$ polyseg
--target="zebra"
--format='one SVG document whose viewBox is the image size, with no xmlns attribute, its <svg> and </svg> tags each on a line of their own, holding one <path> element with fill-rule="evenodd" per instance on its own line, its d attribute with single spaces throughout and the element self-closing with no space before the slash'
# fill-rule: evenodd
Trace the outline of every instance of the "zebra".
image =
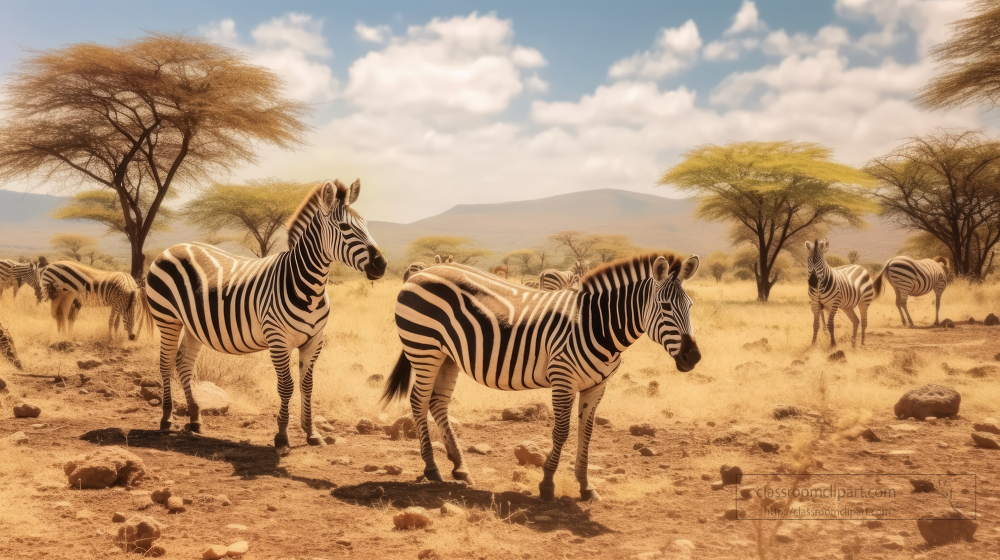
<svg viewBox="0 0 1000 560">
<path fill-rule="evenodd" d="M 149 318 L 144 295 L 140 291 L 134 278 L 126 273 L 102 271 L 71 261 L 58 261 L 48 265 L 42 274 L 42 287 L 47 299 L 51 301 L 51 313 L 57 324 L 57 331 L 71 333 L 80 308 L 85 301 L 112 307 L 109 319 L 109 338 L 117 331 L 123 319 L 129 341 L 135 339 Z"/>
<path fill-rule="evenodd" d="M 530 288 L 539 289 L 540 287 L 539 283 L 536 281 L 529 281 L 531 280 L 524 282 L 524 286 Z"/>
<path fill-rule="evenodd" d="M 580 393 L 576 474 L 584 500 L 600 500 L 600 496 L 587 480 L 588 449 L 597 406 L 606 388 L 606 380 L 619 368 L 622 353 L 645 333 L 674 359 L 678 370 L 686 372 L 694 368 L 701 358 L 689 316 L 692 303 L 682 283 L 694 276 L 700 264 L 697 255 L 682 261 L 677 254 L 654 254 L 613 261 L 587 274 L 578 288 L 549 292 L 528 289 L 469 266 L 453 265 L 430 268 L 404 284 L 396 300 L 395 319 L 403 349 L 385 387 L 382 402 L 387 403 L 402 397 L 414 379 L 409 401 L 418 431 L 427 480 L 443 480 L 434 460 L 426 413 L 431 412 L 444 438 L 448 457 L 454 463 L 453 477 L 473 483 L 448 418 L 448 407 L 461 370 L 486 387 L 508 391 L 551 387 L 555 419 L 552 450 L 544 466 L 544 478 L 539 487 L 542 499 L 554 499 L 553 479 L 569 430 L 571 410 L 576 393 Z"/>
<path fill-rule="evenodd" d="M 867 311 L 875 296 L 872 280 L 867 270 L 858 265 L 846 265 L 835 268 L 830 267 L 825 258 L 829 245 L 827 239 L 812 242 L 806 241 L 805 245 L 809 252 L 807 263 L 808 273 L 808 292 L 814 319 L 812 344 L 816 343 L 819 328 L 823 318 L 824 311 L 829 311 L 829 317 L 826 323 L 831 339 L 831 346 L 835 347 L 834 319 L 838 309 L 843 309 L 853 325 L 852 347 L 856 342 L 859 320 L 855 307 L 860 311 L 861 342 L 864 346 L 867 323 Z"/>
<path fill-rule="evenodd" d="M 184 243 L 169 248 L 154 260 L 147 277 L 146 292 L 154 321 L 161 332 L 159 365 L 163 386 L 161 430 L 170 430 L 172 409 L 171 374 L 176 366 L 188 404 L 189 422 L 186 428 L 194 432 L 201 432 L 200 410 L 190 389 L 195 361 L 203 345 L 225 354 L 245 354 L 268 350 L 277 375 L 281 403 L 277 420 L 278 432 L 273 441 L 280 456 L 290 452 L 287 430 L 289 401 L 294 389 L 290 362 L 293 349 L 298 349 L 301 398 L 301 423 L 309 445 L 323 445 L 323 441 L 313 425 L 311 412 L 312 372 L 323 345 L 330 304 L 326 288 L 332 262 L 337 261 L 364 272 L 370 281 L 383 277 L 387 264 L 369 233 L 367 223 L 351 206 L 360 194 L 360 179 L 347 188 L 337 180 L 318 185 L 307 195 L 288 223 L 288 250 L 259 259 L 237 256 L 203 243 Z"/>
<path fill-rule="evenodd" d="M 542 290 L 547 291 L 552 291 L 564 289 L 572 283 L 574 275 L 578 275 L 582 278 L 586 274 L 589 269 L 589 261 L 576 261 L 571 269 L 567 271 L 560 271 L 556 269 L 547 269 L 541 272 L 539 278 L 539 284 Z"/>
<path fill-rule="evenodd" d="M 418 261 L 411 264 L 404 273 L 403 280 L 405 282 L 413 275 L 430 267 L 425 263 Z M 440 255 L 435 255 L 435 266 L 441 264 L 449 264 L 454 262 L 452 255 L 447 255 L 445 258 Z"/>
<path fill-rule="evenodd" d="M 888 260 L 874 280 L 875 298 L 882 294 L 886 280 L 896 293 L 895 303 L 905 328 L 909 319 L 909 327 L 915 327 L 907 307 L 907 298 L 921 296 L 934 291 L 936 298 L 935 319 L 934 326 L 939 325 L 939 313 L 941 297 L 947 285 L 947 277 L 950 271 L 949 259 L 938 256 L 931 259 L 916 260 L 905 256 L 897 256 Z"/>
<path fill-rule="evenodd" d="M 25 284 L 32 286 L 35 292 L 37 303 L 42 302 L 42 292 L 40 284 L 40 278 L 41 272 L 37 264 L 31 263 L 19 263 L 15 261 L 7 259 L 0 259 L 0 295 L 9 286 L 13 288 L 13 297 L 16 299 L 17 294 L 21 286 Z"/>
</svg>

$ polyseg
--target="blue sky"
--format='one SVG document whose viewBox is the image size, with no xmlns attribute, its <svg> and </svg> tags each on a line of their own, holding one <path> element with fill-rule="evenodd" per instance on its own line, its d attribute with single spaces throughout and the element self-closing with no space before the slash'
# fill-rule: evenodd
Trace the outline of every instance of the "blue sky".
<svg viewBox="0 0 1000 560">
<path fill-rule="evenodd" d="M 924 55 L 929 47 L 948 37 L 948 23 L 963 16 L 965 2 L 952 0 L 715 1 L 695 2 L 294 2 L 4 2 L 0 11 L 0 70 L 5 76 L 23 54 L 21 47 L 44 49 L 78 41 L 110 42 L 143 34 L 143 30 L 188 31 L 248 52 L 250 59 L 285 75 L 291 95 L 315 104 L 309 146 L 294 153 L 263 150 L 261 165 L 240 170 L 234 179 L 274 176 L 303 181 L 321 178 L 363 179 L 362 210 L 371 218 L 409 221 L 439 212 L 457 203 L 499 202 L 609 186 L 671 197 L 671 189 L 655 186 L 656 178 L 686 150 L 703 143 L 784 139 L 820 142 L 834 148 L 840 160 L 857 165 L 932 127 L 993 127 L 979 110 L 921 113 L 908 101 L 934 72 Z"/>
</svg>

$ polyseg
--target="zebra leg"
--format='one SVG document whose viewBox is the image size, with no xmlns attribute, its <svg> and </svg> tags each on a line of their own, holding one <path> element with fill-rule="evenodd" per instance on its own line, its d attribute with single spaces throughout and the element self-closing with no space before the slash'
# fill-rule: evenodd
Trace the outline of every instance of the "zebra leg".
<svg viewBox="0 0 1000 560">
<path fill-rule="evenodd" d="M 853 328 L 852 343 L 852 347 L 855 347 L 856 345 L 857 334 L 860 321 L 854 309 L 849 308 L 845 308 L 844 312 L 852 323 Z"/>
<path fill-rule="evenodd" d="M 859 306 L 861 329 L 862 334 L 861 339 L 862 346 L 866 345 L 865 344 L 865 339 L 868 320 L 867 313 L 870 305 L 870 301 L 866 304 L 864 303 Z"/>
<path fill-rule="evenodd" d="M 299 382 L 301 395 L 301 413 L 300 424 L 307 436 L 307 443 L 312 446 L 325 445 L 322 437 L 313 425 L 311 409 L 311 397 L 313 381 L 312 377 L 313 369 L 323 346 L 323 336 L 315 336 L 299 348 L 299 370 L 300 378 Z"/>
<path fill-rule="evenodd" d="M 457 480 L 462 480 L 470 485 L 474 483 L 464 462 L 464 457 L 459 446 L 448 416 L 448 409 L 459 375 L 460 371 L 456 363 L 448 357 L 438 373 L 430 400 L 429 407 L 445 443 L 448 457 L 454 464 L 452 475 Z"/>
<path fill-rule="evenodd" d="M 175 363 L 181 344 L 181 338 L 184 334 L 182 323 L 166 323 L 157 321 L 160 333 L 160 352 L 159 363 L 162 385 L 162 406 L 163 414 L 160 425 L 160 430 L 165 431 L 169 430 L 171 426 L 172 403 L 171 378 Z"/>
<path fill-rule="evenodd" d="M 186 332 L 184 340 L 175 360 L 178 376 L 183 386 L 188 406 L 189 422 L 184 428 L 196 433 L 201 433 L 200 410 L 193 393 L 192 384 L 195 362 L 202 346 L 201 342 L 190 332 Z"/>
<path fill-rule="evenodd" d="M 594 421 L 596 414 L 596 409 L 604 393 L 606 384 L 602 383 L 581 392 L 578 407 L 579 412 L 578 421 L 578 446 L 575 470 L 576 477 L 580 485 L 582 501 L 600 501 L 601 497 L 597 492 L 588 482 L 588 470 L 589 446 L 592 435 Z"/>
<path fill-rule="evenodd" d="M 896 306 L 901 318 L 902 324 L 905 329 L 907 326 L 907 322 L 906 315 L 903 313 L 906 308 L 906 298 L 897 293 L 896 300 Z M 905 313 L 909 313 L 907 310 Z"/>
<path fill-rule="evenodd" d="M 276 343 L 270 343 L 270 351 L 272 362 L 276 372 L 278 381 L 278 391 L 281 402 L 277 419 L 278 431 L 274 439 L 276 449 L 279 455 L 286 455 L 291 451 L 287 431 L 287 427 L 289 420 L 289 402 L 294 390 L 294 384 L 290 372 L 290 350 Z"/>
<path fill-rule="evenodd" d="M 819 329 L 822 319 L 822 309 L 814 305 L 813 308 L 814 319 L 813 330 L 813 335 L 812 344 L 815 345 Z"/>
<path fill-rule="evenodd" d="M 410 395 L 410 404 L 417 431 L 420 447 L 421 457 L 425 463 L 424 475 L 428 481 L 442 482 L 443 480 L 435 461 L 430 437 L 427 417 L 437 378 L 447 357 L 442 354 L 438 356 L 430 356 L 422 355 L 418 357 L 408 355 L 415 378 Z"/>
<path fill-rule="evenodd" d="M 557 469 L 560 458 L 561 450 L 568 436 L 572 406 L 576 395 L 574 391 L 568 387 L 554 386 L 552 395 L 555 420 L 553 431 L 553 444 L 552 449 L 543 467 L 543 479 L 539 485 L 540 496 L 542 500 L 550 501 L 554 499 L 554 475 Z"/>
<path fill-rule="evenodd" d="M 835 334 L 834 330 L 835 322 L 835 316 L 838 310 L 838 306 L 835 305 L 831 307 L 829 317 L 827 323 L 831 340 L 831 348 L 836 346 Z"/>
<path fill-rule="evenodd" d="M 57 327 L 57 334 L 62 333 L 64 326 L 63 316 L 61 306 L 63 295 L 59 294 L 53 299 L 50 305 L 50 310 L 52 318 L 56 321 Z"/>
<path fill-rule="evenodd" d="M 940 303 L 943 290 L 939 291 L 936 291 L 936 298 L 935 319 L 934 326 L 939 326 L 939 315 Z"/>
</svg>

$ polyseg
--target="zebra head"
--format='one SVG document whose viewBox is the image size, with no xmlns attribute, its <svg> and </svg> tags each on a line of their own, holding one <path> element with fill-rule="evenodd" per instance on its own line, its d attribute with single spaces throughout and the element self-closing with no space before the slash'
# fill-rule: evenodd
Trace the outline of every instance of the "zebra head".
<svg viewBox="0 0 1000 560">
<path fill-rule="evenodd" d="M 41 269 L 36 263 L 31 263 L 31 278 L 33 281 L 32 285 L 36 296 L 36 304 L 42 302 L 43 294 L 41 287 Z"/>
<path fill-rule="evenodd" d="M 678 268 L 676 259 L 669 261 L 661 255 L 652 264 L 653 295 L 647 305 L 646 331 L 651 340 L 662 346 L 675 361 L 678 370 L 684 372 L 692 370 L 702 357 L 694 336 L 690 315 L 692 301 L 683 288 L 683 282 L 693 277 L 699 268 L 700 260 L 697 255 L 687 258 Z"/>
<path fill-rule="evenodd" d="M 359 178 L 348 189 L 338 180 L 323 185 L 320 197 L 326 207 L 326 212 L 322 212 L 325 218 L 321 220 L 323 242 L 320 246 L 327 252 L 328 262 L 335 260 L 364 273 L 369 280 L 380 279 L 386 271 L 387 263 L 369 232 L 366 220 L 349 206 L 358 199 L 361 187 Z"/>
<path fill-rule="evenodd" d="M 829 267 L 825 260 L 825 255 L 829 247 L 829 241 L 825 239 L 812 242 L 806 240 L 805 245 L 809 253 L 807 261 L 808 277 L 808 283 L 811 288 L 816 288 L 821 285 L 825 278 Z"/>
<path fill-rule="evenodd" d="M 137 333 L 135 330 L 136 304 L 136 296 L 142 297 L 140 290 L 143 290 L 140 288 L 131 292 L 123 316 L 124 325 L 130 341 L 134 341 L 136 337 Z"/>
</svg>

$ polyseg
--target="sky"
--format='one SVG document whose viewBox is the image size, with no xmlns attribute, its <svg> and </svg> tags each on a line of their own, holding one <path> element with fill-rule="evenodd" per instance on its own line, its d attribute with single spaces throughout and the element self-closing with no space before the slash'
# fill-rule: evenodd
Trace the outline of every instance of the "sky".
<svg viewBox="0 0 1000 560">
<path fill-rule="evenodd" d="M 362 192 L 357 208 L 369 219 L 409 222 L 441 212 L 457 204 L 505 202 L 600 188 L 617 188 L 664 196 L 680 196 L 669 187 L 657 186 L 659 176 L 698 144 L 782 140 L 817 142 L 833 148 L 838 161 L 858 166 L 935 127 L 982 128 L 996 134 L 996 118 L 977 108 L 939 112 L 918 111 L 910 99 L 934 75 L 935 64 L 925 56 L 930 47 L 949 38 L 949 23 L 966 16 L 967 2 L 955 0 L 729 0 L 621 2 L 318 2 L 189 2 L 61 2 L 0 0 L 0 81 L 5 80 L 28 49 L 46 49 L 83 41 L 111 44 L 149 31 L 184 31 L 245 51 L 252 62 L 268 67 L 285 78 L 288 96 L 313 104 L 307 145 L 293 152 L 262 148 L 260 162 L 219 180 L 276 177 L 296 181 L 339 178 L 346 182 L 361 178 Z M 55 192 L 59 185 L 32 184 L 34 192 Z M 3 186 L 20 190 L 30 187 L 21 183 Z"/>
</svg>

